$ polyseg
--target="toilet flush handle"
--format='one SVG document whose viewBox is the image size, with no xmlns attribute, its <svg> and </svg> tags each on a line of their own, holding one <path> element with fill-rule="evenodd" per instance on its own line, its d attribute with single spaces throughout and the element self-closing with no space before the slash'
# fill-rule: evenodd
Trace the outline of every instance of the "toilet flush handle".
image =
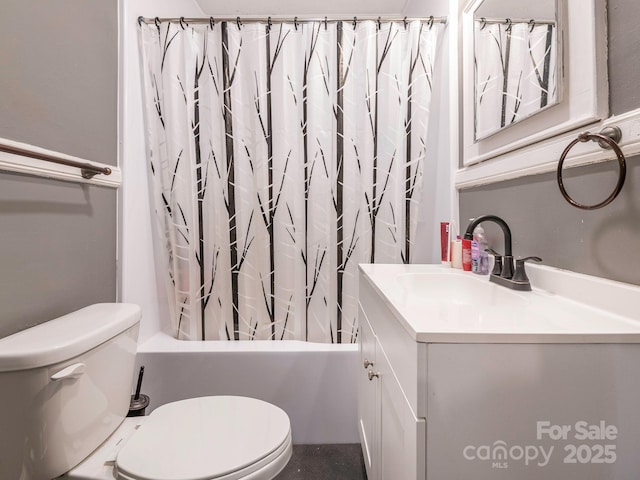
<svg viewBox="0 0 640 480">
<path fill-rule="evenodd" d="M 51 380 L 54 381 L 62 380 L 72 378 L 76 378 L 84 374 L 86 367 L 85 363 L 77 363 L 67 367 L 62 370 L 51 376 Z"/>
</svg>

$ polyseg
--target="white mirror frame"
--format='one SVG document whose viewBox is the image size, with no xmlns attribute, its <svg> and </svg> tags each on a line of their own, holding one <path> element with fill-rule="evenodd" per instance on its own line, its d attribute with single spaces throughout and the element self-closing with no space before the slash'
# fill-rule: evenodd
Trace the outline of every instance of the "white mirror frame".
<svg viewBox="0 0 640 480">
<path fill-rule="evenodd" d="M 523 121 L 482 140 L 474 141 L 474 116 L 473 17 L 482 0 L 465 0 L 461 14 L 463 75 L 462 80 L 463 112 L 462 116 L 463 144 L 463 165 L 456 175 L 456 187 L 465 188 L 551 170 L 557 165 L 557 158 L 549 158 L 549 154 L 555 152 L 560 134 L 596 123 L 608 116 L 608 95 L 606 37 L 606 0 L 559 0 L 559 7 L 564 9 L 559 15 L 563 24 L 561 28 L 562 42 L 563 95 L 560 103 Z M 564 144 L 574 138 L 573 133 Z"/>
</svg>

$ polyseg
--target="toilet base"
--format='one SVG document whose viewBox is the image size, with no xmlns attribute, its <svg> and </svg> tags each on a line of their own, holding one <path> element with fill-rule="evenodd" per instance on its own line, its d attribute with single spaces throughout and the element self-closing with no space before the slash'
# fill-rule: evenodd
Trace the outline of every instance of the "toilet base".
<svg viewBox="0 0 640 480">
<path fill-rule="evenodd" d="M 146 417 L 135 417 L 125 418 L 122 423 L 106 441 L 78 465 L 64 475 L 58 478 L 58 480 L 112 480 L 116 479 L 114 471 L 115 460 L 118 452 L 122 446 L 147 418 Z"/>
</svg>

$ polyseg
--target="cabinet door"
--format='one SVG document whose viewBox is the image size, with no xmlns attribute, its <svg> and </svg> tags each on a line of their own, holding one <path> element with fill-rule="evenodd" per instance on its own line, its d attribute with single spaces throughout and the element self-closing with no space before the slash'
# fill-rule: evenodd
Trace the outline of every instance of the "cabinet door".
<svg viewBox="0 0 640 480">
<path fill-rule="evenodd" d="M 382 349 L 378 344 L 375 369 L 379 376 L 376 381 L 380 386 L 380 425 L 379 429 L 380 445 L 379 478 L 383 480 L 425 480 L 426 458 L 425 444 L 426 440 L 425 421 L 415 417 Z"/>
<path fill-rule="evenodd" d="M 375 377 L 369 378 L 369 372 L 376 368 L 376 339 L 363 311 L 360 308 L 359 325 L 359 337 L 360 363 L 358 369 L 358 426 L 365 465 L 368 479 L 373 480 L 378 479 L 377 463 L 379 459 L 379 443 L 378 426 L 379 396 L 378 391 L 379 383 Z"/>
</svg>

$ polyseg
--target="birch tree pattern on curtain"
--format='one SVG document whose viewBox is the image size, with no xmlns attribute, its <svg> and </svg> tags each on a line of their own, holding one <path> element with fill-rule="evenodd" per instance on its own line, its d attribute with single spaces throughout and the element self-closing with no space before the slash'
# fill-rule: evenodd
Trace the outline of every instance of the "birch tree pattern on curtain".
<svg viewBox="0 0 640 480">
<path fill-rule="evenodd" d="M 299 340 L 348 344 L 357 340 L 358 262 L 410 262 L 426 151 L 434 64 L 442 24 L 417 21 L 407 22 L 353 22 L 184 24 L 164 22 L 141 26 L 150 183 L 159 247 L 155 249 L 162 263 L 176 338 L 196 340 Z"/>
<path fill-rule="evenodd" d="M 557 84 L 557 68 L 556 27 L 552 24 L 510 23 L 486 23 L 480 19 L 475 22 L 474 51 L 475 82 L 476 86 L 475 99 L 475 135 L 477 140 L 492 134 L 537 112 L 549 105 L 553 105 L 558 97 Z"/>
</svg>

